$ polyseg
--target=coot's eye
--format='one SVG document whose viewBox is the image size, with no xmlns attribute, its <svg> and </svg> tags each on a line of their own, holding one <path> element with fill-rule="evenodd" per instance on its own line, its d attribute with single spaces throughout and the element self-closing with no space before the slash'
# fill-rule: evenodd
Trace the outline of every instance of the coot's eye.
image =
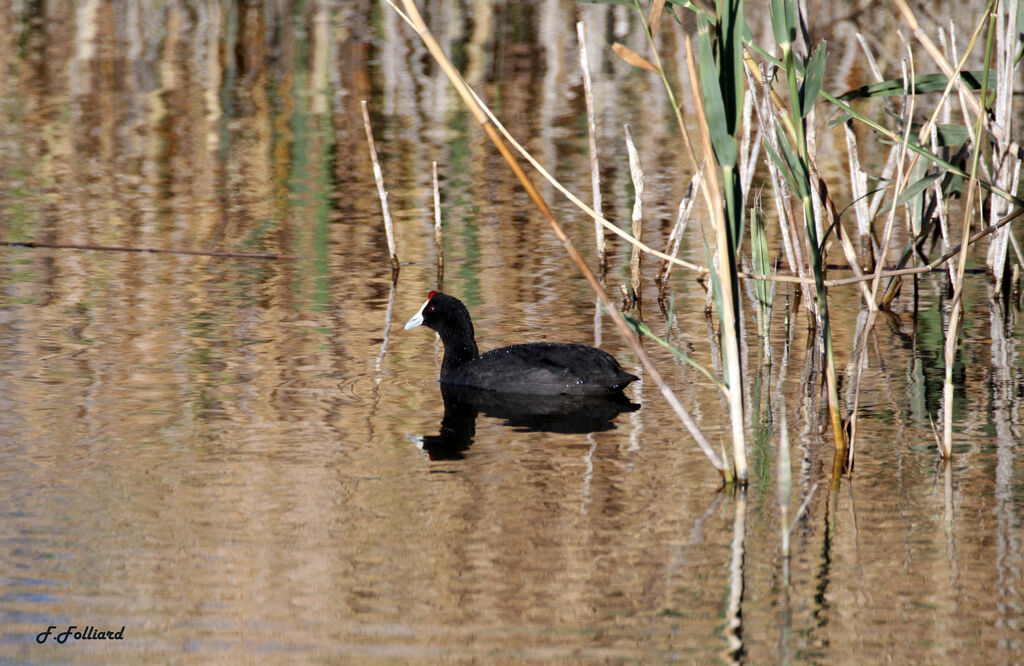
<svg viewBox="0 0 1024 666">
<path fill-rule="evenodd" d="M 429 306 L 427 311 L 429 312 L 433 312 L 435 311 L 435 307 L 432 305 L 430 306 Z"/>
</svg>

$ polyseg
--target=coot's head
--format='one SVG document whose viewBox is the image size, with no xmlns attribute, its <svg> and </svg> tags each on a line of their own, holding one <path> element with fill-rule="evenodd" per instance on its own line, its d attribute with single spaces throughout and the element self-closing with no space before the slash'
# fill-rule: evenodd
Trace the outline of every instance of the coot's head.
<svg viewBox="0 0 1024 666">
<path fill-rule="evenodd" d="M 443 340 L 448 339 L 449 335 L 456 339 L 473 339 L 473 328 L 468 310 L 461 301 L 453 297 L 437 291 L 431 291 L 426 301 L 420 309 L 406 324 L 404 328 L 408 330 L 421 325 L 428 327 L 440 334 Z"/>
<path fill-rule="evenodd" d="M 420 309 L 405 325 L 406 330 L 422 325 L 434 330 L 439 334 L 445 349 L 442 365 L 442 382 L 449 373 L 478 356 L 478 350 L 474 338 L 474 331 L 468 311 L 460 300 L 439 292 L 431 291 L 427 300 Z"/>
</svg>

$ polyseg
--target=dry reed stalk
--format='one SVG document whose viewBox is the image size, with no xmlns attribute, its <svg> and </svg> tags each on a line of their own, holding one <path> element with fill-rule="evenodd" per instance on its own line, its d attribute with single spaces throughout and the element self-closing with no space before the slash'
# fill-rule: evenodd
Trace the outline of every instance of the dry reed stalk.
<svg viewBox="0 0 1024 666">
<path fill-rule="evenodd" d="M 878 83 L 885 79 L 884 78 L 874 56 L 860 32 L 857 32 L 855 36 L 868 62 L 869 68 Z"/>
<path fill-rule="evenodd" d="M 902 119 L 905 129 L 903 140 L 900 145 L 899 156 L 897 160 L 897 176 L 896 181 L 897 187 L 893 194 L 893 203 L 888 212 L 879 254 L 879 258 L 871 288 L 871 297 L 869 301 L 869 309 L 873 311 L 878 309 L 877 300 L 886 254 L 891 237 L 894 224 L 895 214 L 898 207 L 896 203 L 906 185 L 905 172 L 908 176 L 911 168 L 904 170 L 906 159 L 907 150 L 906 146 L 909 141 L 915 104 L 915 97 L 912 93 L 913 69 L 912 53 L 908 47 L 908 60 L 904 60 L 901 64 L 904 83 L 904 97 L 907 101 L 905 105 Z"/>
<path fill-rule="evenodd" d="M 370 153 L 374 175 L 381 203 L 385 230 L 389 252 L 391 265 L 393 272 L 397 272 L 400 266 L 398 260 L 392 220 L 388 203 L 388 194 L 385 188 L 383 177 L 376 149 L 366 100 L 361 100 L 361 106 L 364 126 Z"/>
<path fill-rule="evenodd" d="M 950 234 L 948 220 L 949 220 L 948 209 L 945 198 L 942 191 L 942 185 L 941 180 L 937 179 L 932 185 L 936 202 L 936 212 L 938 219 L 943 253 L 950 251 Z M 933 126 L 931 136 L 931 142 L 932 152 L 937 154 L 938 146 L 938 128 Z M 956 270 L 953 264 L 946 264 L 951 282 L 955 280 Z"/>
<path fill-rule="evenodd" d="M 416 32 L 453 85 L 467 107 L 512 170 L 531 199 L 546 219 L 572 260 L 576 264 L 621 333 L 631 347 L 650 377 L 708 459 L 721 475 L 725 476 L 725 465 L 666 382 L 621 314 L 616 308 L 602 285 L 573 244 L 530 179 L 509 150 L 485 109 L 453 66 L 424 22 L 413 0 L 402 0 L 405 14 L 392 5 Z"/>
<path fill-rule="evenodd" d="M 1010 192 L 1016 192 L 1020 176 L 1021 160 L 1013 150 L 1012 142 L 1008 140 L 1013 115 L 1014 73 L 1017 41 L 1017 3 L 999 3 L 996 13 L 996 71 L 997 83 L 995 91 L 994 110 L 989 123 L 1006 130 L 1001 138 L 997 138 L 992 147 L 991 169 L 995 184 Z M 1009 248 L 1010 228 L 999 231 L 990 242 L 987 255 L 987 265 L 994 277 L 996 291 L 1001 290 L 1006 273 L 1006 262 Z M 998 219 L 1009 211 L 1011 203 L 1002 198 L 993 196 L 989 199 L 990 219 Z"/>
<path fill-rule="evenodd" d="M 850 175 L 851 194 L 854 202 L 854 211 L 857 222 L 857 230 L 861 238 L 869 236 L 871 228 L 871 219 L 868 214 L 867 183 L 867 177 L 860 165 L 856 135 L 852 128 L 852 121 L 847 121 L 843 127 L 848 153 L 848 164 Z"/>
<path fill-rule="evenodd" d="M 437 166 L 437 162 L 433 161 L 432 166 L 432 178 L 434 210 L 434 237 L 436 250 L 437 264 L 437 291 L 443 291 L 444 263 L 442 220 Z"/>
<path fill-rule="evenodd" d="M 818 194 L 823 203 L 823 208 L 829 225 L 833 227 L 850 269 L 856 277 L 863 277 L 856 251 L 843 226 L 834 202 L 829 193 L 827 185 L 822 177 L 818 174 Z M 857 283 L 867 306 L 871 309 L 873 302 L 870 291 L 864 281 Z"/>
<path fill-rule="evenodd" d="M 896 142 L 890 149 L 885 163 L 880 173 L 879 177 L 881 181 L 889 181 L 896 167 L 900 146 Z M 869 219 L 874 220 L 878 214 L 884 202 L 887 192 L 887 188 L 879 188 L 870 198 L 868 214 Z"/>
<path fill-rule="evenodd" d="M 580 21 L 576 23 L 580 52 L 580 58 L 587 114 L 590 162 L 590 170 L 592 193 L 592 206 L 597 215 L 603 215 L 597 143 L 596 122 L 596 116 L 584 23 Z M 605 271 L 607 264 L 607 246 L 604 228 L 599 221 L 595 220 L 595 233 L 598 261 L 601 273 Z"/>
<path fill-rule="evenodd" d="M 962 307 L 963 286 L 967 252 L 960 253 L 954 285 L 953 305 L 948 324 L 944 350 L 945 369 L 943 391 L 943 434 L 941 455 L 945 460 L 951 458 L 953 405 L 954 391 L 952 373 L 956 354 Z M 977 187 L 977 180 L 972 177 L 968 184 L 968 193 L 963 216 L 962 237 L 966 238 L 969 234 Z"/>
<path fill-rule="evenodd" d="M 795 271 L 804 284 L 814 284 L 813 278 L 807 275 L 807 267 L 800 243 L 796 240 L 798 236 L 792 210 L 787 204 L 788 199 L 787 194 L 788 190 L 783 183 L 783 177 L 773 159 L 766 160 L 772 185 L 773 197 L 775 203 L 784 252 L 791 271 Z M 745 74 L 749 88 L 763 90 L 763 97 L 754 94 L 753 99 L 761 134 L 778 155 L 780 151 L 775 134 L 772 130 L 774 115 L 771 111 L 771 89 L 757 65 L 749 58 L 745 60 Z"/>
<path fill-rule="evenodd" d="M 751 139 L 751 131 L 753 124 L 751 120 L 754 104 L 755 88 L 748 86 L 744 94 L 743 111 L 742 120 L 740 125 L 742 130 L 742 138 L 739 147 L 741 183 L 740 187 L 743 194 L 745 205 L 758 164 L 758 158 L 760 154 L 762 132 L 760 124 L 756 125 L 756 133 Z"/>
<path fill-rule="evenodd" d="M 958 343 L 958 338 L 962 313 L 964 278 L 966 267 L 967 251 L 960 253 L 954 285 L 953 304 L 948 324 L 944 350 L 945 368 L 943 390 L 943 434 L 941 455 L 945 459 L 951 459 L 953 404 L 954 390 L 952 374 Z M 964 209 L 961 235 L 962 245 L 967 246 L 974 211 L 974 203 L 978 188 L 977 174 L 981 155 L 981 143 L 975 143 L 975 149 L 971 157 L 970 176 L 967 186 L 967 195 Z M 987 71 L 991 65 L 991 50 L 994 22 L 990 18 L 988 40 L 984 63 L 986 72 L 982 78 L 981 92 L 983 100 L 987 93 L 988 76 Z M 977 112 L 974 136 L 981 137 L 985 117 L 984 109 Z"/>
<path fill-rule="evenodd" d="M 636 66 L 656 72 L 660 76 L 666 95 L 674 113 L 686 153 L 690 156 L 696 170 L 702 162 L 698 160 L 685 123 L 682 116 L 681 105 L 677 102 L 674 90 L 670 85 L 655 42 L 657 27 L 652 27 L 651 21 L 658 23 L 664 3 L 660 0 L 654 0 L 649 18 L 645 17 L 640 7 L 639 0 L 633 0 L 633 6 L 644 28 L 644 33 L 653 57 L 653 63 L 641 58 L 644 62 L 634 63 Z M 715 21 L 717 16 L 716 11 L 704 0 L 691 0 L 691 4 L 695 7 L 697 11 L 706 15 L 710 20 Z M 714 205 L 709 192 L 703 186 L 700 190 L 709 208 Z M 623 56 L 616 47 L 621 45 L 613 44 L 612 48 L 618 55 Z"/>
<path fill-rule="evenodd" d="M 875 255 L 871 233 L 871 224 L 881 206 L 885 193 L 884 188 L 869 196 L 866 187 L 866 179 L 862 186 L 860 180 L 864 175 L 859 166 L 859 155 L 856 151 L 856 137 L 850 126 L 851 122 L 846 122 L 847 141 L 851 154 L 851 183 L 856 203 L 855 212 L 858 222 L 858 231 L 862 243 L 872 254 L 868 259 L 867 270 L 874 270 Z M 861 33 L 857 31 L 856 36 L 876 82 L 883 82 L 884 78 L 873 54 Z M 894 166 L 896 146 L 892 146 L 881 174 L 882 181 L 888 179 Z M 861 176 L 854 176 L 855 167 Z M 856 192 L 863 187 L 863 191 L 859 196 Z M 856 168 L 853 161 L 857 162 Z"/>
<path fill-rule="evenodd" d="M 635 196 L 631 216 L 632 234 L 637 240 L 642 240 L 642 196 L 644 189 L 644 176 L 639 154 L 635 146 L 629 124 L 624 124 L 624 130 L 629 162 L 629 168 Z M 642 253 L 633 245 L 630 263 L 631 285 L 636 300 L 641 300 L 641 263 Z"/>
</svg>

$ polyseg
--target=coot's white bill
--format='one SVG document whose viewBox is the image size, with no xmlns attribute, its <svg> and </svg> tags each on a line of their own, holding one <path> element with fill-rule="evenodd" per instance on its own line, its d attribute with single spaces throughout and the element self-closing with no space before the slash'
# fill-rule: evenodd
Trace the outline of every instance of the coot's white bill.
<svg viewBox="0 0 1024 666">
<path fill-rule="evenodd" d="M 429 297 L 424 303 L 416 314 L 405 324 L 404 329 L 409 330 L 423 324 L 423 312 L 431 300 Z"/>
</svg>

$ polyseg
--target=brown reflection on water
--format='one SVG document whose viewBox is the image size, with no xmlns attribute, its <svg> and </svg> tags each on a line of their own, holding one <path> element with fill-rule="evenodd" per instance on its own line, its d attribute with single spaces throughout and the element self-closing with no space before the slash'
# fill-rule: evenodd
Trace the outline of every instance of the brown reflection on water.
<svg viewBox="0 0 1024 666">
<path fill-rule="evenodd" d="M 433 335 L 400 328 L 435 284 L 429 171 L 438 161 L 445 209 L 445 289 L 467 301 L 482 350 L 524 340 L 599 341 L 635 372 L 635 360 L 607 324 L 595 331 L 593 298 L 407 29 L 387 6 L 360 2 L 254 4 L 87 2 L 0 6 L 0 241 L 283 255 L 281 260 L 64 249 L 0 248 L 0 483 L 10 497 L 0 508 L 0 655 L 18 661 L 162 662 L 187 650 L 208 661 L 247 662 L 264 656 L 332 661 L 379 657 L 440 662 L 470 659 L 779 660 L 1014 661 L 1021 649 L 1021 329 L 1016 312 L 976 282 L 970 292 L 955 422 L 961 435 L 951 466 L 936 466 L 930 423 L 940 403 L 942 327 L 950 306 L 940 277 L 921 279 L 916 319 L 909 287 L 870 334 L 857 471 L 833 489 L 819 374 L 803 302 L 784 289 L 774 315 L 771 365 L 760 365 L 752 325 L 747 342 L 753 483 L 743 503 L 717 489 L 717 477 L 648 384 L 630 390 L 643 409 L 617 415 L 614 429 L 586 434 L 528 432 L 479 414 L 461 459 L 432 461 L 414 442 L 438 432 L 444 415 Z M 643 51 L 636 21 L 624 7 L 551 3 L 429 2 L 428 20 L 505 122 L 571 188 L 587 197 L 589 185 L 574 22 L 586 18 L 599 96 L 605 210 L 625 224 L 632 199 L 621 129 L 629 121 L 647 170 L 644 237 L 661 248 L 693 171 L 672 130 L 659 82 L 608 59 L 606 43 L 615 38 Z M 820 485 L 794 531 L 791 586 L 781 583 L 775 476 L 777 429 L 784 408 L 793 445 L 794 508 L 814 482 Z M 837 42 L 833 89 L 862 84 L 849 28 L 872 30 L 871 45 L 891 53 L 888 10 L 869 3 L 863 17 L 823 16 L 815 31 Z M 705 378 L 652 345 L 651 352 L 715 444 L 725 439 L 724 404 Z M 712 367 L 705 291 L 678 269 L 672 341 Z M 358 104 L 368 98 L 396 222 L 402 271 L 392 285 Z M 124 642 L 36 645 L 34 636 L 50 625 L 126 626 Z M 848 369 L 861 313 L 853 306 L 833 308 L 840 367 Z M 590 260 L 592 223 L 545 190 Z M 661 34 L 669 67 L 681 72 L 683 31 L 668 21 Z M 665 331 L 648 260 L 643 315 L 655 331 Z M 613 239 L 609 287 L 627 282 L 628 249 Z M 681 252 L 704 261 L 695 221 Z M 843 150 L 821 121 L 820 151 Z M 833 186 L 843 193 L 843 162 L 837 157 Z M 768 25 L 752 7 L 751 29 Z"/>
</svg>

